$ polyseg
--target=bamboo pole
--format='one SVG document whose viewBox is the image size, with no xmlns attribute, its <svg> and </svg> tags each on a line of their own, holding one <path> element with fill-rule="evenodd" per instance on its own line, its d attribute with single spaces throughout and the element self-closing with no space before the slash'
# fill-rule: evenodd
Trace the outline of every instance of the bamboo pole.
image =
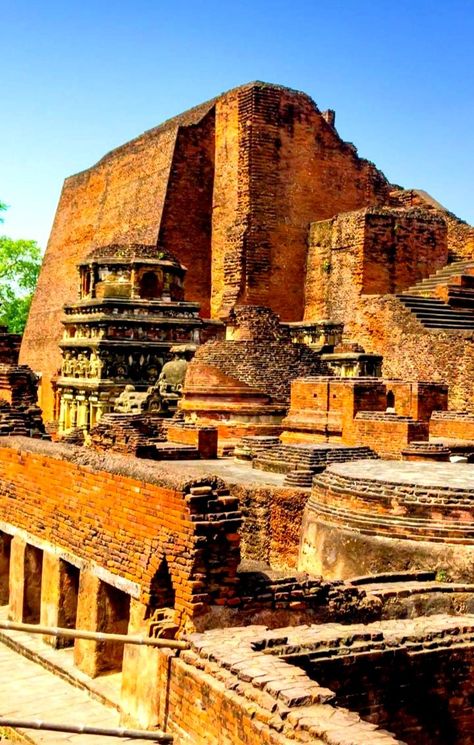
<svg viewBox="0 0 474 745">
<path fill-rule="evenodd" d="M 159 730 L 152 731 L 148 730 L 140 730 L 120 728 L 104 728 L 85 725 L 75 725 L 61 724 L 39 720 L 25 720 L 0 717 L 0 727 L 19 729 L 47 730 L 52 731 L 78 734 L 104 736 L 150 740 L 162 743 L 173 743 L 173 735 L 165 733 Z"/>
<path fill-rule="evenodd" d="M 118 634 L 54 627 L 43 626 L 38 624 L 29 624 L 0 620 L 0 630 L 22 631 L 28 633 L 75 639 L 85 639 L 94 641 L 109 642 L 121 642 L 127 644 L 158 647 L 176 649 L 189 649 L 189 644 L 185 642 L 177 640 L 132 636 L 124 634 Z"/>
</svg>

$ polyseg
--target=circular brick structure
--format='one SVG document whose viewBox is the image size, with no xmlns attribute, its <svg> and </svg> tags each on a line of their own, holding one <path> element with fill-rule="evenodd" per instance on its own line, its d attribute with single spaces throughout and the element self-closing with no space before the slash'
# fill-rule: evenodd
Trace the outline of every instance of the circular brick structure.
<svg viewBox="0 0 474 745">
<path fill-rule="evenodd" d="M 331 465 L 314 479 L 311 495 L 304 513 L 299 558 L 299 569 L 334 579 L 346 579 L 356 575 L 413 569 L 436 570 L 440 579 L 474 580 L 474 465 L 467 464 L 362 460 Z"/>
</svg>

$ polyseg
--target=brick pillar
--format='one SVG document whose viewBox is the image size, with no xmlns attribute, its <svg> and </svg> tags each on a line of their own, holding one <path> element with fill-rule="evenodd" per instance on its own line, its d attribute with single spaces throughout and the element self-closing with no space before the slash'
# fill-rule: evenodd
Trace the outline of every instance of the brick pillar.
<svg viewBox="0 0 474 745">
<path fill-rule="evenodd" d="M 129 611 L 129 598 L 125 594 L 103 582 L 87 570 L 83 570 L 80 575 L 76 624 L 76 628 L 108 633 L 115 633 L 126 634 L 128 629 Z M 74 662 L 80 669 L 91 677 L 95 677 L 101 673 L 121 669 L 123 653 L 123 643 L 100 642 L 76 639 L 74 646 Z"/>
<path fill-rule="evenodd" d="M 137 645 L 125 645 L 122 670 L 121 707 L 121 725 L 142 728 L 164 727 L 164 706 L 163 697 L 167 689 L 166 684 L 169 656 L 173 654 L 171 650 L 161 650 L 151 647 L 141 647 Z M 147 606 L 136 600 L 131 599 L 129 633 L 137 635 L 147 635 L 147 625 L 145 618 Z"/>
<path fill-rule="evenodd" d="M 7 605 L 9 601 L 9 582 L 10 560 L 10 553 L 12 537 L 9 534 L 0 533 L 0 605 Z"/>
<path fill-rule="evenodd" d="M 9 616 L 13 621 L 29 623 L 40 623 L 42 561 L 43 552 L 35 547 L 31 546 L 16 535 L 11 541 L 9 587 L 10 585 L 9 602 Z"/>
<path fill-rule="evenodd" d="M 41 597 L 41 625 L 56 626 L 66 628 L 74 628 L 76 623 L 77 600 L 79 577 L 79 570 L 53 554 L 45 552 L 43 559 Z M 45 635 L 44 640 L 56 648 L 62 648 L 73 644 L 72 640 Z"/>
</svg>

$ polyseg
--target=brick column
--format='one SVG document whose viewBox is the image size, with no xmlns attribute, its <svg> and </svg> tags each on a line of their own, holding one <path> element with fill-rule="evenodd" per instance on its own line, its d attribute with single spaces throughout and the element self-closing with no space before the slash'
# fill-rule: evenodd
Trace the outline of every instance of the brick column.
<svg viewBox="0 0 474 745">
<path fill-rule="evenodd" d="M 128 599 L 126 595 L 103 582 L 87 570 L 82 570 L 80 576 L 76 623 L 76 628 L 101 632 L 126 634 L 128 629 L 128 615 L 121 606 L 124 600 Z M 91 677 L 95 677 L 104 672 L 122 669 L 123 643 L 98 642 L 76 639 L 74 646 L 74 662 L 80 669 Z"/>
<path fill-rule="evenodd" d="M 166 694 L 166 683 L 169 657 L 174 653 L 170 650 L 166 650 L 150 647 L 142 647 L 135 645 L 125 645 L 122 670 L 121 707 L 121 725 L 126 726 L 143 728 L 164 727 L 164 703 L 163 698 Z M 132 598 L 130 612 L 129 634 L 147 635 L 148 624 L 145 620 L 147 606 Z"/>
<path fill-rule="evenodd" d="M 53 554 L 45 552 L 43 559 L 41 597 L 41 625 L 68 628 L 74 628 L 76 622 L 77 600 L 77 587 L 79 576 L 79 570 Z M 43 640 L 57 648 L 62 648 L 74 644 L 71 640 L 46 635 Z"/>
<path fill-rule="evenodd" d="M 9 587 L 9 616 L 13 621 L 29 623 L 39 623 L 40 617 L 41 595 L 42 551 L 28 544 L 16 535 L 11 541 Z"/>
</svg>

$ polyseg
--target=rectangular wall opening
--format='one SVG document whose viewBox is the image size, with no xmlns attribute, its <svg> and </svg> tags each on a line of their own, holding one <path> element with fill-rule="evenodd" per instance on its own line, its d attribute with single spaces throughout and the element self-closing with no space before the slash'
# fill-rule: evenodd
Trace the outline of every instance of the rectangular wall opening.
<svg viewBox="0 0 474 745">
<path fill-rule="evenodd" d="M 60 596 L 61 600 L 58 618 L 60 627 L 74 629 L 76 625 L 80 572 L 79 568 L 60 558 Z M 64 648 L 75 645 L 73 639 L 58 638 L 58 647 Z"/>
<path fill-rule="evenodd" d="M 42 549 L 26 544 L 24 562 L 24 585 L 23 608 L 22 618 L 24 623 L 39 623 L 41 611 L 41 593 L 42 575 L 43 553 Z"/>
<path fill-rule="evenodd" d="M 10 562 L 11 546 L 12 536 L 6 533 L 0 532 L 0 606 L 9 604 L 9 584 Z"/>
<path fill-rule="evenodd" d="M 107 633 L 127 634 L 130 615 L 130 596 L 124 592 L 106 583 L 103 583 L 102 601 L 100 610 L 103 615 L 103 621 L 100 625 L 101 630 Z M 123 658 L 124 643 L 107 642 L 102 659 L 101 671 L 121 671 Z"/>
</svg>

